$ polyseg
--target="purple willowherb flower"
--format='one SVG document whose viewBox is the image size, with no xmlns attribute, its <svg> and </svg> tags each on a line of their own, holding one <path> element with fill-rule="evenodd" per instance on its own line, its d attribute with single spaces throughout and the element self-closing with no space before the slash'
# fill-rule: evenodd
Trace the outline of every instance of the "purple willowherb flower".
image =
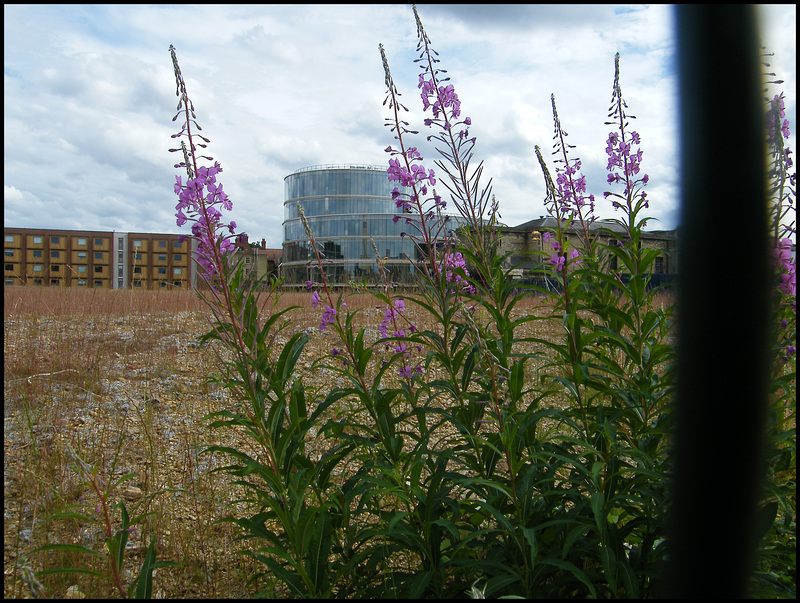
<svg viewBox="0 0 800 603">
<path fill-rule="evenodd" d="M 548 263 L 554 266 L 554 269 L 558 272 L 562 271 L 564 268 L 566 258 L 560 253 L 556 253 L 548 259 Z"/>
<path fill-rule="evenodd" d="M 410 365 L 404 365 L 399 371 L 399 376 L 402 378 L 411 379 L 415 374 L 419 374 L 423 372 L 422 366 L 418 365 L 412 368 Z"/>
<path fill-rule="evenodd" d="M 637 178 L 641 168 L 643 152 L 640 148 L 633 149 L 633 145 L 641 145 L 641 136 L 637 131 L 626 132 L 627 121 L 636 117 L 625 112 L 627 107 L 621 93 L 619 62 L 620 56 L 618 52 L 615 57 L 615 78 L 612 95 L 612 106 L 609 115 L 614 121 L 604 122 L 608 125 L 618 125 L 618 131 L 609 132 L 606 149 L 608 157 L 607 171 L 609 172 L 607 180 L 609 184 L 624 183 L 624 194 L 607 191 L 603 193 L 606 198 L 613 197 L 612 205 L 615 209 L 627 209 L 627 211 L 636 213 L 640 207 L 649 208 L 646 192 L 640 190 L 636 192 L 637 186 L 647 186 L 650 175 L 644 174 L 641 178 Z"/>
<path fill-rule="evenodd" d="M 775 259 L 778 264 L 781 281 L 778 286 L 778 289 L 788 296 L 792 297 L 796 296 L 796 258 L 793 258 L 791 249 L 793 244 L 790 238 L 784 238 L 778 244 L 777 248 L 773 251 Z"/>
<path fill-rule="evenodd" d="M 768 139 L 772 140 L 776 138 L 776 134 L 779 129 L 784 138 L 788 139 L 790 136 L 790 123 L 785 117 L 784 95 L 781 91 L 780 95 L 776 94 L 770 102 L 770 108 L 767 113 L 767 131 Z"/>
<path fill-rule="evenodd" d="M 458 272 L 454 269 L 459 269 L 464 275 L 469 276 L 469 272 L 466 266 L 466 262 L 460 252 L 455 252 L 445 251 L 439 261 L 440 270 L 444 272 L 446 282 L 458 285 L 459 291 L 474 294 L 476 289 Z M 450 290 L 451 293 L 455 291 Z"/>
<path fill-rule="evenodd" d="M 236 223 L 232 221 L 226 224 L 222 222 L 222 210 L 232 211 L 233 206 L 221 183 L 217 183 L 217 176 L 222 170 L 218 162 L 209 167 L 197 165 L 197 147 L 205 148 L 210 141 L 193 130 L 192 126 L 200 131 L 178 63 L 175 48 L 170 46 L 177 86 L 176 93 L 179 98 L 178 111 L 173 121 L 183 113 L 184 117 L 181 131 L 171 137 L 176 138 L 187 137 L 188 143 L 182 140 L 180 148 L 170 149 L 171 152 L 182 151 L 185 160 L 175 166 L 187 169 L 187 181 L 185 186 L 180 176 L 176 176 L 174 191 L 180 201 L 176 206 L 176 222 L 179 227 L 188 222 L 193 222 L 192 229 L 193 236 L 198 240 L 197 259 L 202 275 L 208 280 L 219 274 L 228 255 L 235 247 L 231 239 L 235 233 Z M 219 233 L 222 228 L 228 228 L 230 236 Z M 200 156 L 211 161 L 212 157 Z"/>
<path fill-rule="evenodd" d="M 326 327 L 330 324 L 332 324 L 337 313 L 336 309 L 332 308 L 330 305 L 326 305 L 325 310 L 322 316 L 321 322 L 319 327 L 320 331 L 324 331 Z"/>
<path fill-rule="evenodd" d="M 405 312 L 405 304 L 403 299 L 396 299 L 392 304 L 387 306 L 384 313 L 384 317 L 381 324 L 378 328 L 380 334 L 382 338 L 387 338 L 390 325 L 394 327 L 393 335 L 396 337 L 405 337 L 405 330 L 397 328 L 397 321 Z M 415 325 L 409 323 L 409 330 L 412 332 L 416 331 Z"/>
<path fill-rule="evenodd" d="M 320 301 L 320 296 L 318 291 L 314 291 L 312 294 L 311 300 L 312 308 L 316 309 L 321 300 Z"/>
</svg>

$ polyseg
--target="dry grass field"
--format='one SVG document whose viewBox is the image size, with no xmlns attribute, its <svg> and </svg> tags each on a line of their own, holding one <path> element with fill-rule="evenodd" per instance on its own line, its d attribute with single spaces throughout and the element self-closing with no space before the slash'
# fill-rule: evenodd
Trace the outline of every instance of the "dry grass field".
<svg viewBox="0 0 800 603">
<path fill-rule="evenodd" d="M 7 287 L 4 291 L 4 597 L 21 598 L 33 596 L 24 574 L 51 568 L 77 567 L 107 573 L 101 559 L 67 550 L 27 554 L 44 544 L 77 544 L 100 552 L 104 544 L 104 521 L 93 524 L 73 518 L 51 518 L 65 508 L 101 520 L 100 499 L 79 468 L 78 458 L 106 483 L 129 473 L 134 476 L 114 490 L 109 503 L 123 501 L 130 515 L 150 513 L 129 535 L 123 581 L 130 582 L 138 573 L 151 535 L 157 535 L 157 559 L 175 561 L 181 566 L 156 569 L 153 594 L 158 597 L 239 597 L 253 594 L 246 581 L 253 571 L 251 560 L 236 554 L 243 544 L 234 541 L 235 530 L 230 523 L 216 524 L 240 494 L 224 474 L 210 472 L 225 460 L 200 453 L 211 444 L 237 445 L 230 432 L 209 431 L 203 416 L 234 403 L 225 391 L 207 380 L 217 366 L 215 351 L 197 345 L 197 337 L 208 329 L 209 311 L 191 291 L 113 291 L 23 287 Z M 278 306 L 298 305 L 283 341 L 299 330 L 314 334 L 298 365 L 307 383 L 325 388 L 337 383 L 333 372 L 322 367 L 310 370 L 315 359 L 328 352 L 334 343 L 332 332 L 318 333 L 319 312 L 311 310 L 308 293 L 285 293 Z M 110 582 L 89 574 L 53 574 L 39 577 L 45 594 L 50 597 L 113 597 L 119 594 Z M 361 295 L 347 300 L 350 308 L 362 307 L 359 323 L 367 327 L 366 337 L 377 338 L 382 311 L 373 297 Z M 120 524 L 119 508 L 109 506 L 114 529 Z"/>
</svg>

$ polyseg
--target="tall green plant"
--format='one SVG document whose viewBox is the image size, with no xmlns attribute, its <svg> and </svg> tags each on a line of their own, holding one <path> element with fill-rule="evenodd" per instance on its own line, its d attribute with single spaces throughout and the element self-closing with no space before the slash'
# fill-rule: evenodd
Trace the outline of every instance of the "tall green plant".
<svg viewBox="0 0 800 603">
<path fill-rule="evenodd" d="M 536 154 L 544 172 L 548 207 L 558 226 L 544 238 L 553 251 L 543 263 L 560 286 L 553 292 L 512 287 L 507 258 L 501 253 L 498 215 L 490 184 L 481 186 L 482 164 L 470 168 L 476 141 L 453 84 L 446 77 L 415 7 L 422 107 L 439 155 L 435 169 L 425 168 L 382 45 L 389 127 L 394 137 L 386 176 L 398 185 L 391 195 L 415 248 L 416 291 L 404 294 L 395 289 L 376 251 L 385 286 L 374 297 L 384 312 L 377 341 L 358 322 L 358 313 L 329 285 L 324 253 L 300 210 L 320 282 L 308 282 L 311 308 L 318 311 L 319 330 L 331 335 L 329 352 L 314 365 L 339 377 L 338 385 L 312 391 L 295 368 L 310 335 L 285 331 L 292 310 L 276 311 L 277 281 L 264 301 L 231 255 L 235 225 L 220 221 L 230 202 L 215 178 L 222 168 L 201 168 L 192 136 L 196 120 L 172 49 L 184 126 L 180 133 L 188 182 L 177 181 L 179 223 L 193 220 L 193 235 L 201 239 L 200 263 L 210 287 L 205 297 L 213 313 L 213 328 L 202 341 L 221 347 L 218 381 L 235 395 L 233 405 L 210 414 L 211 428 L 232 429 L 247 437 L 250 446 L 208 448 L 233 460 L 218 470 L 233 476 L 244 492 L 228 521 L 237 525 L 255 566 L 251 579 L 259 595 L 266 595 L 277 580 L 296 597 L 460 597 L 464 596 L 633 597 L 657 595 L 657 577 L 664 561 L 663 518 L 668 504 L 670 394 L 673 388 L 670 310 L 657 305 L 650 278 L 658 252 L 640 245 L 648 219 L 647 175 L 639 176 L 642 152 L 622 95 L 617 54 L 607 144 L 609 193 L 619 216 L 603 229 L 595 219 L 595 202 L 566 137 L 552 96 L 556 165 L 554 181 L 537 146 Z M 553 311 L 543 318 L 520 312 L 520 302 L 528 295 L 547 295 Z M 324 439 L 326 452 L 319 457 L 308 450 L 311 438 Z M 544 336 L 546 322 L 561 329 L 556 340 Z M 522 326 L 533 328 L 534 336 L 522 337 Z M 457 208 L 458 216 L 446 216 L 447 205 Z M 410 317 L 429 316 L 424 326 Z"/>
</svg>

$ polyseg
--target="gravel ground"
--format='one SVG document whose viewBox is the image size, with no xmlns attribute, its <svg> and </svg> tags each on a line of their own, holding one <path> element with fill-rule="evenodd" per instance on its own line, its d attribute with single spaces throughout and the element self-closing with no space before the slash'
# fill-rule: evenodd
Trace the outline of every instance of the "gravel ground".
<svg viewBox="0 0 800 603">
<path fill-rule="evenodd" d="M 224 463 L 223 457 L 199 454 L 207 445 L 248 446 L 227 431 L 209 431 L 204 415 L 236 404 L 227 391 L 206 380 L 218 364 L 214 350 L 198 346 L 197 337 L 206 330 L 207 320 L 200 311 L 113 316 L 36 316 L 5 314 L 4 330 L 4 597 L 30 597 L 30 589 L 23 584 L 21 564 L 37 570 L 87 561 L 74 554 L 50 552 L 24 557 L 33 548 L 54 542 L 71 543 L 102 550 L 102 527 L 82 522 L 47 519 L 51 514 L 70 505 L 83 505 L 80 512 L 90 515 L 99 500 L 68 456 L 71 449 L 103 476 L 134 475 L 114 490 L 111 501 L 123 501 L 131 512 L 155 512 L 130 534 L 123 581 L 130 582 L 142 561 L 148 533 L 157 535 L 159 558 L 179 561 L 183 567 L 158 569 L 153 594 L 158 597 L 231 597 L 252 595 L 244 583 L 252 565 L 234 553 L 241 548 L 230 525 L 213 523 L 231 509 L 228 505 L 239 493 L 226 476 L 210 472 Z M 346 384 L 342 376 L 313 364 L 335 345 L 332 331 L 318 332 L 319 313 L 306 308 L 294 313 L 292 325 L 275 341 L 278 347 L 299 330 L 312 335 L 296 368 L 308 386 L 323 389 Z M 116 596 L 116 591 L 92 577 L 49 577 L 42 581 L 49 596 L 81 598 L 84 592 L 92 596 Z M 367 306 L 360 317 L 368 342 L 377 339 L 383 309 Z"/>
</svg>

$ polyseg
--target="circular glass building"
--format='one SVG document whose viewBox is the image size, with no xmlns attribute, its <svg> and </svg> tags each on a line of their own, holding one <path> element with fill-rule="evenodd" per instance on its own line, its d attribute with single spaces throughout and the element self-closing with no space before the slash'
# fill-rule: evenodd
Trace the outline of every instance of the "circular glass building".
<svg viewBox="0 0 800 603">
<path fill-rule="evenodd" d="M 299 169 L 285 178 L 284 229 L 282 275 L 287 284 L 300 284 L 309 280 L 319 282 L 319 272 L 310 241 L 297 209 L 301 206 L 319 250 L 324 253 L 326 277 L 329 283 L 345 284 L 351 281 L 373 283 L 382 282 L 375 248 L 392 281 L 404 283 L 411 282 L 415 268 L 409 259 L 418 256 L 411 238 L 400 236 L 407 227 L 404 220 L 393 219 L 398 212 L 390 194 L 397 184 L 388 180 L 386 167 L 362 165 L 323 165 Z"/>
</svg>

